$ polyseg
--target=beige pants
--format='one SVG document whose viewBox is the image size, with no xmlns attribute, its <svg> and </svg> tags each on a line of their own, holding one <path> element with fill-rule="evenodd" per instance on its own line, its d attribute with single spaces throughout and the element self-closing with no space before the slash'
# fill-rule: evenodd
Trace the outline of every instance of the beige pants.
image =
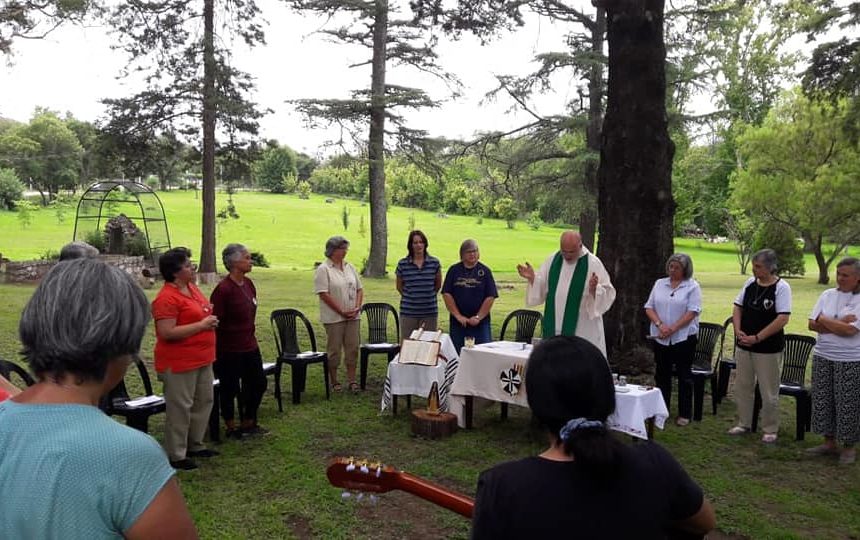
<svg viewBox="0 0 860 540">
<path fill-rule="evenodd" d="M 336 368 L 340 363 L 342 351 L 346 365 L 353 368 L 356 366 L 359 348 L 359 328 L 360 320 L 352 320 L 329 324 L 324 324 L 327 336 L 326 350 L 328 357 L 328 368 Z"/>
<path fill-rule="evenodd" d="M 405 339 L 409 338 L 413 331 L 419 328 L 423 323 L 425 331 L 436 331 L 438 327 L 438 315 L 433 316 L 419 317 L 400 316 L 400 323 L 401 339 Z"/>
<path fill-rule="evenodd" d="M 738 425 L 747 428 L 751 428 L 754 405 L 755 385 L 757 380 L 762 398 L 761 425 L 763 433 L 777 434 L 779 427 L 779 387 L 783 353 L 754 353 L 738 348 L 734 351 L 737 364 L 737 371 L 734 388 L 735 399 L 737 406 L 739 420 Z"/>
<path fill-rule="evenodd" d="M 186 458 L 186 451 L 198 451 L 206 448 L 203 443 L 213 402 L 213 384 L 214 378 L 212 364 L 194 370 L 178 373 L 167 371 L 159 373 L 158 377 L 163 383 L 163 389 L 166 407 L 164 446 L 170 461 L 178 461 Z"/>
</svg>

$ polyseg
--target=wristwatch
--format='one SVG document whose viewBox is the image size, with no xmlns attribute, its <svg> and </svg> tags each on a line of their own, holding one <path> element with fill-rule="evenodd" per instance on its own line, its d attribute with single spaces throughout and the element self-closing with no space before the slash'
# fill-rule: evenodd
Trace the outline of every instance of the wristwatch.
<svg viewBox="0 0 860 540">
<path fill-rule="evenodd" d="M 657 321 L 659 322 L 654 323 L 657 328 L 658 328 L 662 327 L 663 323 L 662 321 Z"/>
</svg>

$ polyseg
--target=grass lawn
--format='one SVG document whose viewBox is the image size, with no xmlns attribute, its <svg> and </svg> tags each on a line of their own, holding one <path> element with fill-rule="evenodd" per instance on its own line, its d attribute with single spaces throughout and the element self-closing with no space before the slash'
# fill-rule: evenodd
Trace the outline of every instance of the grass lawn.
<svg viewBox="0 0 860 540">
<path fill-rule="evenodd" d="M 378 415 L 385 366 L 380 355 L 372 359 L 367 391 L 360 395 L 334 394 L 331 401 L 325 400 L 321 368 L 312 365 L 302 404 L 293 406 L 287 393 L 284 412 L 279 414 L 270 390 L 263 402 L 260 421 L 273 432 L 263 439 L 220 444 L 221 455 L 192 473 L 179 473 L 183 489 L 202 538 L 467 538 L 468 521 L 404 493 L 382 495 L 377 505 L 341 499 L 338 489 L 329 487 L 323 471 L 328 458 L 338 455 L 371 457 L 466 493 L 473 493 L 479 472 L 499 462 L 534 454 L 545 444 L 530 426 L 528 410 L 513 407 L 508 421 L 499 421 L 498 406 L 476 413 L 476 428 L 439 442 L 411 438 L 408 414 Z M 813 434 L 804 442 L 794 442 L 794 400 L 783 398 L 781 438 L 774 447 L 765 447 L 754 437 L 729 438 L 724 432 L 733 424 L 734 404 L 725 400 L 716 417 L 706 414 L 703 422 L 680 428 L 670 425 L 655 435 L 702 485 L 716 508 L 720 532 L 754 538 L 860 538 L 860 467 L 839 467 L 832 461 L 807 458 L 802 450 L 821 441 Z M 348 259 L 358 266 L 368 250 L 369 238 L 359 233 L 360 214 L 369 230 L 368 208 L 353 200 L 326 204 L 322 197 L 303 202 L 293 197 L 241 192 L 235 199 L 241 219 L 220 227 L 218 245 L 238 240 L 265 254 L 274 267 L 253 270 L 259 294 L 258 336 L 265 358 L 274 359 L 274 343 L 266 316 L 273 308 L 296 307 L 316 320 L 317 302 L 311 290 L 313 262 L 321 260 L 326 237 L 342 233 L 353 242 Z M 482 260 L 493 269 L 501 286 L 492 321 L 496 336 L 504 314 L 523 305 L 524 289 L 513 267 L 522 259 L 537 264 L 556 247 L 559 230 L 546 227 L 534 232 L 521 223 L 512 232 L 501 221 L 453 216 L 441 218 L 431 213 L 392 207 L 389 217 L 389 268 L 403 255 L 410 213 L 431 240 L 430 252 L 441 258 L 445 267 L 455 261 L 460 240 L 474 236 L 482 246 Z M 691 254 L 705 298 L 704 321 L 722 322 L 731 312 L 731 303 L 743 282 L 731 248 L 679 239 L 675 249 Z M 22 230 L 14 213 L 0 212 L 0 254 L 13 259 L 34 258 L 48 249 L 56 250 L 72 236 L 73 217 L 59 225 L 53 211 L 35 212 L 31 227 Z M 176 192 L 163 196 L 174 244 L 199 249 L 199 202 L 192 193 Z M 17 320 L 34 287 L 27 285 L 0 285 L 0 358 L 18 358 Z M 788 331 L 806 333 L 805 318 L 824 287 L 814 283 L 815 265 L 807 260 L 808 277 L 789 280 L 794 293 L 794 315 Z M 397 303 L 393 277 L 364 281 L 366 300 Z M 344 203 L 351 208 L 349 232 L 344 233 L 340 216 Z M 153 335 L 145 339 L 141 356 L 151 359 Z M 161 417 L 150 422 L 153 435 L 161 439 Z M 318 337 L 324 336 L 321 326 L 315 323 Z"/>
</svg>

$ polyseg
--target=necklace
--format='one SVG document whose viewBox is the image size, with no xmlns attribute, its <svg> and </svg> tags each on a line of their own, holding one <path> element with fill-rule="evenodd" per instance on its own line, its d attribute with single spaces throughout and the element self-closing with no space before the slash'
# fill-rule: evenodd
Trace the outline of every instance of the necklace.
<svg viewBox="0 0 860 540">
<path fill-rule="evenodd" d="M 241 284 L 234 282 L 239 289 L 242 293 L 242 294 L 250 303 L 256 307 L 257 305 L 257 301 L 255 297 L 253 298 L 246 292 L 245 287 L 245 281 L 243 280 Z"/>
<path fill-rule="evenodd" d="M 754 307 L 758 307 L 760 302 L 764 296 L 768 291 L 776 282 L 770 284 L 762 287 L 758 283 L 756 280 L 755 284 L 756 288 L 756 292 L 751 304 Z M 763 306 L 768 309 L 771 306 Z M 769 302 L 766 299 L 764 302 L 765 303 Z"/>
</svg>

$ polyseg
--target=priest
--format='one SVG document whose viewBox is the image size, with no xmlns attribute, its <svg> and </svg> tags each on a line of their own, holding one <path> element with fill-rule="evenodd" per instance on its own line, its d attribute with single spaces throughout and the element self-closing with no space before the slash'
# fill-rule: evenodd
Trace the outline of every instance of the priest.
<svg viewBox="0 0 860 540">
<path fill-rule="evenodd" d="M 543 338 L 556 335 L 579 336 L 591 342 L 607 356 L 602 316 L 613 304 L 616 293 L 603 263 L 583 246 L 580 234 L 575 231 L 565 231 L 560 237 L 560 250 L 549 256 L 537 271 L 527 262 L 523 265 L 517 265 L 518 274 L 527 280 L 526 303 L 529 307 L 545 303 L 544 316 L 542 322 Z"/>
</svg>

